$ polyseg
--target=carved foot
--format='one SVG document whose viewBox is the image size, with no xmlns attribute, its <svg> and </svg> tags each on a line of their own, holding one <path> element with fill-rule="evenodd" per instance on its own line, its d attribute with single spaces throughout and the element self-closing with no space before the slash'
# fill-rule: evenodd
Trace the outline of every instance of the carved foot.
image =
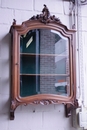
<svg viewBox="0 0 87 130">
<path fill-rule="evenodd" d="M 75 100 L 73 105 L 69 104 L 66 104 L 65 107 L 65 111 L 66 117 L 72 116 L 71 115 L 71 110 L 74 109 L 78 108 L 78 100 L 77 99 Z"/>
<path fill-rule="evenodd" d="M 65 107 L 65 113 L 66 117 L 70 117 L 71 115 L 71 111 L 73 107 L 71 104 L 66 104 Z"/>
<path fill-rule="evenodd" d="M 10 120 L 14 120 L 14 112 L 17 106 L 15 105 L 17 105 L 16 100 L 12 100 L 11 102 L 10 111 Z"/>
<path fill-rule="evenodd" d="M 12 110 L 10 110 L 10 120 L 14 120 L 14 111 Z"/>
</svg>

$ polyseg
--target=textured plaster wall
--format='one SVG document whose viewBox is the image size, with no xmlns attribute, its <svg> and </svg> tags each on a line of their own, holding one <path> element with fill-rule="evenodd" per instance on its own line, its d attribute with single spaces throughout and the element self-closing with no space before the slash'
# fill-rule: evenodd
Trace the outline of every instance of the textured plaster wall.
<svg viewBox="0 0 87 130">
<path fill-rule="evenodd" d="M 83 65 L 83 70 L 82 68 L 83 72 L 83 80 L 84 86 L 83 84 L 82 89 L 85 89 L 81 91 L 83 91 L 82 94 L 83 104 L 85 109 L 87 110 L 87 23 L 86 25 L 87 21 L 87 12 L 86 14 L 87 9 L 87 5 L 83 5 L 85 6 L 81 6 L 81 14 L 80 18 L 81 18 L 80 24 L 82 28 L 81 27 L 80 33 L 81 31 L 82 41 L 81 39 L 82 44 L 82 48 L 83 54 L 82 52 L 83 58 L 82 56 L 83 62 L 82 61 Z"/>
<path fill-rule="evenodd" d="M 72 120 L 70 116 L 70 118 L 66 118 L 65 115 L 64 106 L 62 105 L 47 105 L 49 106 L 36 105 L 20 106 L 16 109 L 15 114 L 15 120 L 11 121 L 9 119 L 9 115 L 10 87 L 10 37 L 9 30 L 14 18 L 17 20 L 17 24 L 21 24 L 21 22 L 26 20 L 30 18 L 31 16 L 36 14 L 41 13 L 42 7 L 43 9 L 43 4 L 46 4 L 51 12 L 51 14 L 54 14 L 61 19 L 62 23 L 63 23 L 69 27 L 69 15 L 68 17 L 69 11 L 69 3 L 61 0 L 0 0 L 0 130 L 74 130 L 76 129 L 72 127 Z M 85 28 L 83 24 L 84 32 L 86 28 Z M 83 18 L 86 19 L 87 15 L 86 13 L 86 17 Z"/>
</svg>

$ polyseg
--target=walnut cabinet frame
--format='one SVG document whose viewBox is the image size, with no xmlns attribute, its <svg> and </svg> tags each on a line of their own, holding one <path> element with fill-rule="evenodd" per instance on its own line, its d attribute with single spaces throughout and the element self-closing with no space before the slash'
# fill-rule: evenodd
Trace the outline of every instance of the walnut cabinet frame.
<svg viewBox="0 0 87 130">
<path fill-rule="evenodd" d="M 67 117 L 71 115 L 70 113 L 72 108 L 76 108 L 78 107 L 78 103 L 76 99 L 76 72 L 75 51 L 75 40 L 74 38 L 75 30 L 69 30 L 66 26 L 61 23 L 60 19 L 55 17 L 54 14 L 52 17 L 46 5 L 44 5 L 44 9 L 42 10 L 42 14 L 40 14 L 36 16 L 34 16 L 28 20 L 19 25 L 16 24 L 16 20 L 14 20 L 13 24 L 10 29 L 11 37 L 11 94 L 10 113 L 10 119 L 13 120 L 14 118 L 14 112 L 17 107 L 22 104 L 26 105 L 29 104 L 40 104 L 44 105 L 53 104 L 64 104 L 65 106 L 65 112 Z M 20 37 L 23 36 L 25 37 L 25 33 L 26 34 L 31 30 L 36 30 L 34 29 L 39 29 L 53 30 L 61 34 L 61 36 L 62 36 L 68 39 L 68 47 L 69 67 L 69 79 L 70 83 L 69 86 L 69 90 L 70 92 L 68 96 L 64 95 L 58 94 L 53 93 L 53 94 L 49 92 L 45 93 L 39 93 L 32 95 L 28 96 L 24 96 L 22 97 L 20 93 L 20 69 L 21 65 L 20 58 Z M 31 38 L 31 41 L 28 42 L 28 47 L 30 43 L 31 45 L 32 40 Z M 29 64 L 31 61 L 30 59 Z M 44 56 L 42 55 L 41 55 L 42 57 Z M 29 76 L 32 77 L 32 75 Z M 24 54 L 26 55 L 25 52 Z M 48 49 L 49 51 L 49 48 Z M 24 61 L 25 63 L 25 60 Z M 28 63 L 28 60 L 27 61 Z M 61 70 L 61 67 L 60 68 Z M 31 79 L 32 81 L 32 78 Z"/>
</svg>

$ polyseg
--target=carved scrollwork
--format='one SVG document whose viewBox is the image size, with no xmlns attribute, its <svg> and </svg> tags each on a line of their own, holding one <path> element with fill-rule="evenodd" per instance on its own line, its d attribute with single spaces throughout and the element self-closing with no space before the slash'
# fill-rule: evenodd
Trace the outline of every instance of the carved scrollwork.
<svg viewBox="0 0 87 130">
<path fill-rule="evenodd" d="M 37 15 L 30 18 L 30 20 L 38 20 L 45 24 L 52 22 L 54 22 L 61 23 L 60 19 L 56 17 L 54 16 L 56 15 L 51 16 L 49 10 L 45 4 L 44 3 L 44 7 L 42 11 L 42 14 Z"/>
<path fill-rule="evenodd" d="M 45 105 L 54 104 L 58 104 L 60 102 L 57 100 L 53 100 L 51 99 L 47 100 L 43 99 L 45 100 L 36 100 L 31 103 L 32 104 L 38 104 Z"/>
</svg>

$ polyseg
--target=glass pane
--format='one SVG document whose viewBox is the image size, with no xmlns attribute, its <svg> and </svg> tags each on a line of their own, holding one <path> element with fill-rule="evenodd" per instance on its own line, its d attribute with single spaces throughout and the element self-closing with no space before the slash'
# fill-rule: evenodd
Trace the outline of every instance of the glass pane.
<svg viewBox="0 0 87 130">
<path fill-rule="evenodd" d="M 35 74 L 36 72 L 36 64 L 35 59 L 36 61 L 35 56 L 30 56 L 24 55 L 26 56 L 21 55 L 20 58 L 20 73 L 25 74 Z"/>
<path fill-rule="evenodd" d="M 21 35 L 20 40 L 20 52 L 23 53 L 36 53 L 36 43 L 35 45 L 36 39 L 36 32 L 34 31 L 29 31 L 27 34 L 23 35 Z M 31 45 L 31 43 L 32 43 L 32 44 Z"/>
<path fill-rule="evenodd" d="M 69 74 L 69 69 L 67 63 L 68 63 L 68 59 L 67 57 L 63 58 L 65 57 L 62 58 L 58 56 L 46 56 L 42 55 L 44 56 L 38 55 L 39 56 L 31 55 L 21 55 L 20 58 L 20 73 L 27 74 Z M 36 66 L 37 64 L 37 68 Z"/>
<path fill-rule="evenodd" d="M 37 94 L 36 87 L 36 76 L 30 76 L 22 75 L 24 76 L 20 76 L 20 93 L 21 97 L 23 97 Z M 39 86 L 38 87 L 38 92 L 39 90 Z M 37 84 L 39 85 L 39 83 Z M 39 81 L 39 80 L 38 79 L 38 81 Z"/>
<path fill-rule="evenodd" d="M 20 81 L 20 95 L 23 96 L 28 96 L 38 94 L 38 93 L 43 94 L 45 93 L 66 95 L 69 96 L 70 92 L 70 88 L 69 65 L 69 47 L 68 38 L 67 38 L 63 36 L 58 32 L 54 30 L 46 29 L 36 29 L 34 30 L 30 30 L 27 34 L 23 35 L 21 35 L 20 40 Z"/>
<path fill-rule="evenodd" d="M 69 77 L 56 76 L 52 75 L 49 76 L 45 75 L 41 76 L 35 75 L 37 76 L 33 75 L 31 76 L 23 75 L 21 76 L 20 77 L 20 91 L 21 89 L 20 94 L 22 97 L 33 95 L 40 94 L 54 94 L 68 96 L 70 95 L 70 86 L 69 88 L 70 84 L 69 81 Z"/>
<path fill-rule="evenodd" d="M 69 96 L 70 92 L 69 88 L 70 84 L 69 81 L 69 77 L 61 76 L 56 76 L 52 75 L 48 76 L 44 75 L 46 76 L 40 76 L 40 93 L 46 93 L 44 94 L 48 93 L 60 95 L 60 94 L 63 95 Z"/>
</svg>

